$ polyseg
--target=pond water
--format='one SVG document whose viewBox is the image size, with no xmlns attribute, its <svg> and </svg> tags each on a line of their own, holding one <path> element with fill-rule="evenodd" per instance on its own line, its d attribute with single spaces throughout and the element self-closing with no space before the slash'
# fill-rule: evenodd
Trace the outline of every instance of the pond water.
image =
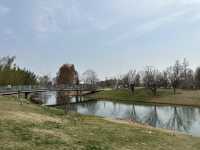
<svg viewBox="0 0 200 150">
<path fill-rule="evenodd" d="M 113 102 L 108 100 L 94 101 L 79 103 L 75 103 L 84 100 L 79 97 L 72 97 L 64 96 L 64 94 L 52 92 L 42 94 L 44 104 L 49 105 L 59 104 L 64 105 L 66 104 L 65 101 L 68 100 L 72 103 L 70 107 L 71 111 L 74 111 L 86 115 L 91 115 L 105 117 L 124 119 L 131 120 L 140 123 L 149 125 L 158 128 L 163 128 L 177 131 L 190 134 L 196 136 L 200 136 L 200 108 L 189 107 L 181 106 L 165 106 L 149 105 L 127 104 L 117 102 Z"/>
</svg>

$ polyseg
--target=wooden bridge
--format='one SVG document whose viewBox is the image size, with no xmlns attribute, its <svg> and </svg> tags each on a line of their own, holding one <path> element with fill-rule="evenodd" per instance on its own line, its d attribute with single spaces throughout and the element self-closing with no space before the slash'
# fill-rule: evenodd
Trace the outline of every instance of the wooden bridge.
<svg viewBox="0 0 200 150">
<path fill-rule="evenodd" d="M 96 92 L 97 90 L 96 86 L 92 85 L 89 85 L 82 84 L 78 85 L 67 85 L 51 86 L 47 87 L 37 86 L 26 85 L 18 86 L 4 86 L 0 87 L 0 95 L 10 95 L 21 94 L 21 93 L 25 94 L 25 98 L 27 98 L 29 94 L 34 93 L 46 92 L 51 91 L 67 91 L 71 92 L 72 91 L 76 91 L 81 93 L 82 92 L 87 91 L 93 93 L 91 92 Z"/>
</svg>

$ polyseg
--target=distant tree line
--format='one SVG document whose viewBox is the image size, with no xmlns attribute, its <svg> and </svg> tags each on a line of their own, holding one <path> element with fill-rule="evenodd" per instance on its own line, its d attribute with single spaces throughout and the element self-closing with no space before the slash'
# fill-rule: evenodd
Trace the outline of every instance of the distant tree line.
<svg viewBox="0 0 200 150">
<path fill-rule="evenodd" d="M 182 62 L 178 60 L 172 65 L 166 68 L 165 70 L 161 71 L 152 66 L 146 66 L 143 71 L 136 72 L 138 71 L 134 70 L 131 70 L 127 73 L 123 75 L 118 75 L 112 78 L 108 79 L 106 79 L 103 81 L 98 82 L 99 85 L 103 87 L 111 87 L 116 89 L 121 88 L 129 88 L 133 95 L 135 87 L 144 87 L 151 90 L 154 95 L 158 94 L 157 93 L 157 89 L 160 88 L 172 88 L 174 93 L 175 94 L 176 94 L 176 90 L 177 88 L 182 89 L 200 89 L 200 67 L 199 67 L 194 71 L 190 68 L 189 63 L 185 58 Z"/>
<path fill-rule="evenodd" d="M 16 85 L 32 85 L 37 84 L 37 79 L 36 75 L 32 72 L 25 69 L 22 69 L 16 66 L 15 62 L 14 64 L 15 59 L 14 55 L 13 57 L 6 56 L 8 57 L 1 57 L 0 60 L 0 85 L 2 86 L 11 85 L 15 86 Z"/>
<path fill-rule="evenodd" d="M 184 89 L 200 89 L 200 66 L 195 71 L 190 68 L 189 63 L 185 58 L 182 62 L 178 60 L 172 65 L 166 68 L 165 70 L 161 71 L 152 66 L 147 66 L 141 71 L 137 71 L 134 69 L 129 70 L 126 74 L 116 76 L 111 78 L 107 78 L 103 81 L 99 80 L 96 72 L 90 69 L 85 71 L 80 77 L 73 64 L 64 64 L 60 67 L 56 77 L 52 81 L 48 75 L 46 75 L 41 77 L 37 77 L 34 73 L 28 70 L 19 68 L 15 63 L 15 57 L 11 57 L 7 56 L 8 57 L 0 57 L 0 86 L 7 85 L 33 85 L 38 84 L 43 86 L 47 86 L 67 84 L 86 84 L 95 85 L 101 87 L 107 87 L 116 89 L 123 88 L 129 89 L 130 93 L 134 95 L 135 87 L 144 87 L 152 91 L 153 95 L 157 95 L 157 88 L 169 88 L 173 89 L 175 95 L 177 88 Z"/>
</svg>

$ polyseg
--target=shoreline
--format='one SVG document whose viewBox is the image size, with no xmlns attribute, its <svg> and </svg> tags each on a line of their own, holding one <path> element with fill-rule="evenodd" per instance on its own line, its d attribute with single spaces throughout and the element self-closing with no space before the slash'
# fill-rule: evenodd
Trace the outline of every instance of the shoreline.
<svg viewBox="0 0 200 150">
<path fill-rule="evenodd" d="M 200 108 L 200 104 L 185 104 L 175 103 L 165 102 L 149 101 L 150 102 L 146 101 L 138 101 L 122 100 L 107 98 L 103 97 L 101 98 L 97 97 L 99 98 L 93 98 L 92 96 L 91 100 L 87 100 L 86 102 L 94 101 L 95 100 L 100 101 L 98 100 L 107 101 L 116 102 L 126 104 L 133 104 L 144 105 L 142 104 L 147 105 L 152 105 L 167 106 L 176 106 L 189 107 Z"/>
<path fill-rule="evenodd" d="M 190 91 L 192 90 L 178 90 L 176 95 L 171 94 L 170 95 L 169 90 L 161 90 L 162 93 L 157 93 L 161 95 L 156 96 L 148 95 L 144 95 L 144 91 L 138 90 L 136 94 L 130 96 L 126 90 L 122 90 L 116 91 L 118 90 L 114 90 L 112 91 L 106 91 L 95 94 L 87 95 L 86 98 L 91 99 L 101 100 L 105 100 L 122 103 L 129 104 L 137 104 L 158 105 L 162 105 L 167 106 L 165 105 L 178 106 L 193 107 L 200 108 L 200 90 Z"/>
<path fill-rule="evenodd" d="M 193 137 L 200 138 L 200 136 L 194 136 L 194 135 L 182 132 L 168 129 L 162 128 L 153 127 L 147 124 L 144 124 L 133 121 L 128 120 L 124 119 L 116 118 L 103 117 L 102 119 L 113 123 L 122 124 L 129 125 L 133 127 L 136 127 L 145 128 L 151 131 L 152 130 L 163 132 L 168 133 L 175 136 L 189 136 Z"/>
<path fill-rule="evenodd" d="M 99 98 L 101 97 L 85 97 L 90 99 L 92 100 L 87 100 L 87 102 L 93 101 L 95 100 L 99 101 L 99 100 L 103 101 L 107 101 L 116 102 L 124 104 L 130 104 L 145 105 L 152 105 L 167 106 L 174 106 L 191 107 L 200 108 L 200 104 L 185 104 L 177 103 L 163 102 L 159 102 L 151 100 L 152 101 L 138 101 L 132 100 L 134 101 L 126 100 L 121 100 L 103 97 Z"/>
</svg>

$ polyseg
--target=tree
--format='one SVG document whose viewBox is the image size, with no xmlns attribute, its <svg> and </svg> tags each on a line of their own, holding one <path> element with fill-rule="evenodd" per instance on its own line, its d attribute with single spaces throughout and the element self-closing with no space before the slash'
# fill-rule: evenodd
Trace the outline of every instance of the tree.
<svg viewBox="0 0 200 150">
<path fill-rule="evenodd" d="M 100 81 L 96 84 L 99 86 L 105 88 L 106 86 L 106 88 L 110 87 L 108 88 L 113 88 L 115 86 L 116 80 L 113 78 L 105 78 L 105 80 L 104 81 Z"/>
<path fill-rule="evenodd" d="M 98 80 L 98 78 L 96 72 L 90 69 L 88 70 L 86 70 L 82 75 L 83 82 L 86 84 L 95 85 L 96 85 L 96 84 Z"/>
<path fill-rule="evenodd" d="M 189 69 L 188 66 L 189 68 L 189 63 L 186 58 L 184 58 L 182 66 L 183 76 L 184 80 L 187 80 L 187 74 Z"/>
<path fill-rule="evenodd" d="M 141 83 L 140 82 L 140 78 L 141 78 L 139 73 L 137 73 L 135 79 L 135 86 L 138 87 L 139 87 Z"/>
<path fill-rule="evenodd" d="M 181 84 L 181 88 L 188 89 L 194 89 L 195 85 L 194 73 L 192 69 L 188 69 L 185 80 L 183 80 Z"/>
<path fill-rule="evenodd" d="M 178 60 L 177 60 L 174 65 L 175 66 L 172 66 L 168 68 L 167 67 L 168 76 L 169 80 L 174 92 L 174 94 L 176 94 L 176 90 L 178 87 L 180 83 L 181 76 L 182 66 Z"/>
<path fill-rule="evenodd" d="M 57 74 L 57 83 L 58 85 L 67 84 L 78 84 L 78 82 L 79 84 L 78 73 L 75 69 L 74 65 L 72 64 L 65 64 L 61 66 L 58 73 Z"/>
<path fill-rule="evenodd" d="M 154 67 L 148 66 L 145 68 L 143 80 L 144 84 L 145 87 L 149 89 L 153 92 L 153 93 L 155 97 L 157 93 L 158 81 L 158 72 L 155 68 L 154 70 Z"/>
<path fill-rule="evenodd" d="M 131 91 L 132 94 L 134 94 L 136 82 L 136 70 L 132 71 L 134 70 L 131 70 L 129 71 L 127 77 L 128 75 L 128 86 Z"/>
<path fill-rule="evenodd" d="M 11 69 L 12 67 L 13 65 L 14 67 L 14 62 L 16 58 L 15 56 L 9 57 L 11 56 L 6 56 L 8 57 L 4 57 L 0 58 L 0 69 Z"/>
<path fill-rule="evenodd" d="M 42 86 L 46 87 L 52 84 L 50 77 L 48 75 L 44 75 L 44 76 L 39 77 L 39 84 Z"/>
<path fill-rule="evenodd" d="M 119 84 L 121 84 L 123 88 L 129 88 L 129 80 L 128 73 L 124 75 L 121 75 L 121 80 L 119 80 Z M 119 77 L 119 79 L 120 79 L 120 78 Z"/>
<path fill-rule="evenodd" d="M 120 74 L 119 74 L 115 77 L 114 81 L 115 79 L 115 85 L 114 89 L 119 89 L 120 88 L 123 83 L 124 85 L 123 76 Z"/>
<path fill-rule="evenodd" d="M 180 88 L 187 89 L 193 89 L 194 85 L 194 75 L 193 70 L 189 68 L 189 63 L 186 59 L 185 57 L 182 64 L 182 71 L 181 75 L 180 79 L 181 77 L 180 84 Z"/>
<path fill-rule="evenodd" d="M 200 89 L 200 67 L 198 67 L 195 72 L 195 82 L 196 88 Z"/>
<path fill-rule="evenodd" d="M 159 86 L 158 84 L 159 87 L 168 88 L 170 83 L 169 82 L 168 75 L 166 71 L 163 71 L 163 72 L 159 74 Z"/>
<path fill-rule="evenodd" d="M 17 67 L 15 63 L 14 64 L 15 58 L 15 56 L 12 57 L 8 56 L 6 57 L 4 57 L 0 58 L 0 85 L 5 85 L 3 86 L 10 85 L 14 85 L 12 86 L 19 85 L 33 85 L 37 84 L 37 79 L 36 75 L 32 72 L 28 70 Z"/>
</svg>

